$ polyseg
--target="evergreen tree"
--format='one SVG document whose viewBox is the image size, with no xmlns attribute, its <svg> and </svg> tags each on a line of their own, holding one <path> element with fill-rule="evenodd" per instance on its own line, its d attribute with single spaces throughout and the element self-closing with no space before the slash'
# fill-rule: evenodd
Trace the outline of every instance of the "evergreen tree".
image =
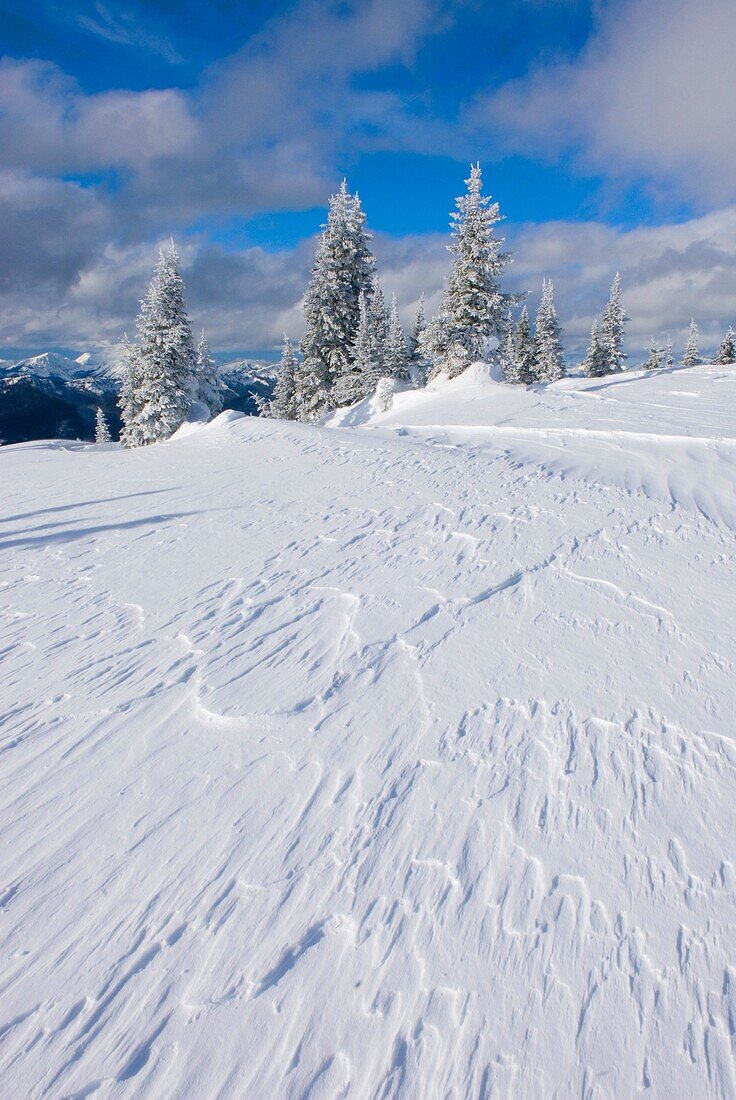
<svg viewBox="0 0 736 1100">
<path fill-rule="evenodd" d="M 210 354 L 204 329 L 202 329 L 196 355 L 196 390 L 198 399 L 208 407 L 211 417 L 217 416 L 222 410 L 224 406 L 224 400 L 223 385 L 219 370 Z"/>
<path fill-rule="evenodd" d="M 513 313 L 509 310 L 507 314 L 503 333 L 498 353 L 498 357 L 504 381 L 510 384 L 520 384 L 522 380 L 522 373 L 521 364 L 517 354 L 517 331 L 513 318 Z"/>
<path fill-rule="evenodd" d="M 456 211 L 451 215 L 453 243 L 449 247 L 454 257 L 452 270 L 438 316 L 425 329 L 420 339 L 421 352 L 433 363 L 433 375 L 445 371 L 453 378 L 483 354 L 486 341 L 492 335 L 501 335 L 506 309 L 512 299 L 500 291 L 499 278 L 510 259 L 509 254 L 502 251 L 503 240 L 496 237 L 494 228 L 501 219 L 498 204 L 481 195 L 482 182 L 480 165 L 475 165 L 467 182 L 467 193 L 456 200 Z"/>
<path fill-rule="evenodd" d="M 396 295 L 393 293 L 389 318 L 385 352 L 385 371 L 386 375 L 401 382 L 409 381 L 409 356 L 405 334 L 399 316 Z"/>
<path fill-rule="evenodd" d="M 179 256 L 172 242 L 170 249 L 161 249 L 158 263 L 146 297 L 142 300 L 137 325 L 139 341 L 137 352 L 129 356 L 130 371 L 124 384 L 121 405 L 125 425 L 124 438 L 127 446 L 136 446 L 168 439 L 185 420 L 190 407 L 195 381 L 195 359 L 191 329 L 185 305 L 183 283 L 179 270 Z"/>
<path fill-rule="evenodd" d="M 736 363 L 736 335 L 730 325 L 721 343 L 718 353 L 714 362 L 720 365 L 730 365 Z"/>
<path fill-rule="evenodd" d="M 125 334 L 123 342 L 122 373 L 122 382 L 118 402 L 123 426 L 119 436 L 126 449 L 143 445 L 144 439 L 138 423 L 138 418 L 141 408 L 141 385 L 142 367 L 140 350 Z"/>
<path fill-rule="evenodd" d="M 417 314 L 411 335 L 408 342 L 408 351 L 411 364 L 418 365 L 423 362 L 419 346 L 420 342 L 420 338 L 426 326 L 424 303 L 426 298 L 422 292 L 420 299 Z"/>
<path fill-rule="evenodd" d="M 600 377 L 608 373 L 608 363 L 607 352 L 602 342 L 599 326 L 596 319 L 592 324 L 589 348 L 583 366 L 585 374 L 589 377 Z"/>
<path fill-rule="evenodd" d="M 111 442 L 111 437 L 108 425 L 102 408 L 98 407 L 96 412 L 95 433 L 95 443 L 100 444 L 105 444 Z"/>
<path fill-rule="evenodd" d="M 296 419 L 296 380 L 299 367 L 298 361 L 291 342 L 286 334 L 284 334 L 282 350 L 277 380 L 271 401 L 265 405 L 264 414 L 272 418 L 291 420 Z"/>
<path fill-rule="evenodd" d="M 665 354 L 665 365 L 668 369 L 673 367 L 674 360 L 672 342 L 671 338 L 668 333 Z"/>
<path fill-rule="evenodd" d="M 543 283 L 542 296 L 536 318 L 535 331 L 535 351 L 536 355 L 535 372 L 535 380 L 546 383 L 556 381 L 564 375 L 564 364 L 561 340 L 561 330 L 558 320 L 553 298 L 554 291 L 552 281 L 546 279 Z"/>
<path fill-rule="evenodd" d="M 656 340 L 652 338 L 649 348 L 648 358 L 644 365 L 646 370 L 651 370 L 658 369 L 661 365 L 663 352 L 661 347 Z"/>
<path fill-rule="evenodd" d="M 370 337 L 372 372 L 374 382 L 387 373 L 386 364 L 388 345 L 389 321 L 389 314 L 385 302 L 384 295 L 378 282 L 374 277 L 372 293 L 366 297 L 368 308 L 368 321 Z"/>
<path fill-rule="evenodd" d="M 378 377 L 374 368 L 375 345 L 370 304 L 366 293 L 362 291 L 359 298 L 359 312 L 357 328 L 351 350 L 351 369 L 340 376 L 334 387 L 334 403 L 339 407 L 353 404 L 363 399 L 369 392 L 373 380 Z"/>
<path fill-rule="evenodd" d="M 694 319 L 691 319 L 688 338 L 685 350 L 683 361 L 684 365 L 688 367 L 696 366 L 702 363 L 698 347 L 698 327 Z"/>
<path fill-rule="evenodd" d="M 601 330 L 601 341 L 605 349 L 608 366 L 607 373 L 616 373 L 621 372 L 628 355 L 622 349 L 626 323 L 630 320 L 621 303 L 621 276 L 617 273 L 612 283 L 609 300 L 604 312 Z"/>
<path fill-rule="evenodd" d="M 332 405 L 331 391 L 337 380 L 352 369 L 351 350 L 358 322 L 360 292 L 370 293 L 375 260 L 369 248 L 370 237 L 365 228 L 365 216 L 358 196 L 349 194 L 344 180 L 338 192 L 331 197 L 327 221 L 322 230 L 310 283 L 304 302 L 306 333 L 301 346 L 303 361 L 297 384 L 297 411 L 300 419 L 311 419 Z"/>
<path fill-rule="evenodd" d="M 527 306 L 525 304 L 522 308 L 516 332 L 516 355 L 519 366 L 519 379 L 521 383 L 527 385 L 534 381 L 536 374 L 536 350 Z"/>
</svg>

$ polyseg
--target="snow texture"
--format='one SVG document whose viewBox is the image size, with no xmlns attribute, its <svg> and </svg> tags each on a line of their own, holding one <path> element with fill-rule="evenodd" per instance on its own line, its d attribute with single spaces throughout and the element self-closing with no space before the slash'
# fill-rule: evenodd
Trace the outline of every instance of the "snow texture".
<svg viewBox="0 0 736 1100">
<path fill-rule="evenodd" d="M 2 448 L 7 502 L 0 540 L 4 648 L 0 786 L 0 1069 L 4 1095 L 16 1097 L 492 1098 L 496 1100 L 736 1097 L 736 708 L 735 683 L 736 374 L 731 368 L 664 369 L 525 388 L 498 384 L 480 363 L 456 379 L 395 395 L 387 413 L 365 402 L 362 427 L 319 427 L 224 413 L 207 426 L 185 426 L 169 442 L 134 451 L 52 442 Z"/>
</svg>

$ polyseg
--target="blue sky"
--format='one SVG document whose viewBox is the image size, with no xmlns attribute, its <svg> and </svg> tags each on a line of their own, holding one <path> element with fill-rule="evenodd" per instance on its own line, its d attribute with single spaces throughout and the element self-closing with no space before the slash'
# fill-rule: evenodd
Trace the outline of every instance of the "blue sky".
<svg viewBox="0 0 736 1100">
<path fill-rule="evenodd" d="M 649 330 L 680 332 L 695 312 L 712 340 L 727 322 L 736 280 L 732 231 L 736 157 L 731 150 L 736 90 L 728 45 L 736 36 L 736 5 L 726 0 L 409 0 L 292 0 L 288 3 L 177 0 L 52 2 L 7 0 L 0 3 L 0 214 L 6 229 L 0 255 L 0 356 L 52 346 L 77 349 L 113 344 L 132 323 L 158 244 L 172 233 L 181 245 L 193 319 L 206 324 L 221 355 L 272 352 L 284 327 L 299 337 L 299 301 L 327 198 L 344 174 L 363 197 L 386 287 L 397 292 L 407 323 L 422 290 L 436 303 L 446 269 L 445 237 L 449 211 L 472 159 L 481 159 L 487 188 L 500 203 L 510 244 L 516 254 L 511 283 L 534 297 L 543 276 L 553 276 L 572 348 L 579 346 L 616 267 L 622 268 L 635 337 L 643 341 Z"/>
</svg>

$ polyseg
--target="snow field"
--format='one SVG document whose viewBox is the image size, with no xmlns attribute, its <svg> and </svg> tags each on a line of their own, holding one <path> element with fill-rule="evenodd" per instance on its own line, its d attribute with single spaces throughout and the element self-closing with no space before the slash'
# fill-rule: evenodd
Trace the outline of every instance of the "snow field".
<svg viewBox="0 0 736 1100">
<path fill-rule="evenodd" d="M 10 503 L 0 534 L 4 650 L 0 845 L 0 1091 L 9 1096 L 586 1098 L 736 1096 L 736 742 L 733 440 L 736 376 L 711 368 L 596 383 L 571 380 L 542 391 L 500 388 L 476 370 L 421 394 L 398 395 L 389 413 L 366 415 L 365 428 L 317 428 L 225 415 L 168 443 L 139 451 L 29 443 L 0 452 Z"/>
</svg>

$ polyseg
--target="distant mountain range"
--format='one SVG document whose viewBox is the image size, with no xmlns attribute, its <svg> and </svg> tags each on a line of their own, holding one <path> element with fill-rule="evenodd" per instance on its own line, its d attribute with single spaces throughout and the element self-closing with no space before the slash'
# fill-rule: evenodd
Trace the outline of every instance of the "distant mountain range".
<svg viewBox="0 0 736 1100">
<path fill-rule="evenodd" d="M 117 403 L 120 380 L 120 366 L 114 362 L 103 363 L 86 352 L 75 359 L 50 351 L 19 361 L 0 360 L 0 443 L 13 443 L 46 438 L 93 439 L 96 409 L 102 407 L 115 439 L 121 427 Z M 268 397 L 272 392 L 276 377 L 275 365 L 260 361 L 237 360 L 222 365 L 221 372 L 226 385 L 225 406 L 252 415 L 257 415 L 256 397 Z"/>
</svg>

